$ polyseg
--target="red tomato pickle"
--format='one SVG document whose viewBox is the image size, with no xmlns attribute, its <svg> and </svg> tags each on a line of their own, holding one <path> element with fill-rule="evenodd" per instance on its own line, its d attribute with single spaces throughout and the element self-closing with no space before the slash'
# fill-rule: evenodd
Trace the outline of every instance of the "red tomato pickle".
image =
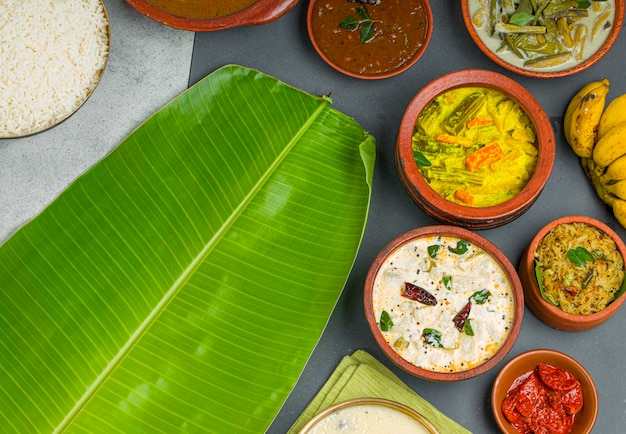
<svg viewBox="0 0 626 434">
<path fill-rule="evenodd" d="M 583 401 L 582 388 L 578 379 L 568 371 L 548 364 L 539 364 L 535 369 L 520 376 L 512 383 L 502 404 L 501 409 L 506 418 L 518 432 L 525 434 L 566 434 L 571 432 L 576 414 L 583 408 Z"/>
</svg>

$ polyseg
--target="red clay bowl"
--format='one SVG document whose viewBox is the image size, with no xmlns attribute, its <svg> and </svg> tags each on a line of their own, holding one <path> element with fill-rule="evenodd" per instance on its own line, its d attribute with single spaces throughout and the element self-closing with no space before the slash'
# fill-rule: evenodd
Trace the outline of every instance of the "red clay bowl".
<svg viewBox="0 0 626 434">
<path fill-rule="evenodd" d="M 491 396 L 491 406 L 493 415 L 500 430 L 505 434 L 519 434 L 504 416 L 501 409 L 504 400 L 509 389 L 516 378 L 536 368 L 539 363 L 549 364 L 568 371 L 576 377 L 581 384 L 583 395 L 583 408 L 576 414 L 573 428 L 570 434 L 587 434 L 591 432 L 597 418 L 598 410 L 598 399 L 596 387 L 590 375 L 582 365 L 570 356 L 554 350 L 544 349 L 536 349 L 518 355 L 505 364 L 497 375 L 492 387 Z"/>
<path fill-rule="evenodd" d="M 483 237 L 467 229 L 445 225 L 435 225 L 414 229 L 400 235 L 385 246 L 375 258 L 366 277 L 364 288 L 364 311 L 370 330 L 381 349 L 398 367 L 421 379 L 437 382 L 461 381 L 484 374 L 498 364 L 512 348 L 519 334 L 524 314 L 523 290 L 515 269 L 501 250 Z M 436 304 L 426 304 L 407 297 L 409 288 L 405 282 L 419 286 L 433 296 Z M 470 303 L 468 322 L 459 325 L 463 331 L 459 331 L 453 318 Z M 437 348 L 429 338 L 437 331 L 442 332 L 439 341 L 445 348 Z M 469 244 L 467 250 L 453 252 L 450 247 L 459 246 L 458 241 Z M 393 348 L 400 342 L 406 344 L 403 355 Z M 475 298 L 476 292 L 490 291 L 483 300 Z M 484 354 L 478 354 L 472 348 L 481 348 L 488 348 Z M 458 272 L 462 264 L 466 272 Z M 500 335 L 492 340 L 486 336 Z M 389 316 L 385 320 L 384 310 Z"/>
<path fill-rule="evenodd" d="M 442 222 L 477 230 L 497 227 L 512 221 L 527 211 L 541 193 L 552 171 L 556 154 L 555 137 L 547 115 L 536 99 L 523 87 L 508 77 L 491 71 L 475 69 L 469 69 L 446 74 L 431 82 L 419 91 L 409 104 L 401 121 L 395 151 L 396 169 L 401 182 L 411 199 L 429 215 Z M 534 125 L 537 139 L 535 144 L 538 149 L 538 160 L 534 173 L 523 189 L 512 199 L 497 205 L 479 208 L 456 203 L 444 198 L 431 187 L 422 174 L 415 161 L 412 145 L 412 139 L 418 117 L 433 99 L 446 92 L 459 87 L 478 87 L 494 89 L 502 92 L 522 107 Z"/>
<path fill-rule="evenodd" d="M 244 26 L 265 24 L 273 21 L 279 18 L 285 14 L 297 4 L 299 0 L 258 0 L 247 7 L 231 14 L 212 18 L 197 18 L 177 15 L 166 10 L 157 7 L 147 0 L 124 0 L 138 12 L 155 21 L 168 26 L 179 29 L 197 32 L 204 32 L 215 31 Z"/>
<path fill-rule="evenodd" d="M 472 21 L 472 16 L 470 12 L 469 2 L 478 0 L 461 0 L 462 13 L 465 25 L 471 37 L 482 52 L 494 62 L 504 68 L 515 73 L 525 76 L 537 78 L 553 78 L 569 76 L 582 71 L 590 67 L 596 63 L 611 49 L 618 37 L 623 25 L 624 15 L 624 0 L 615 0 L 615 11 L 611 29 L 605 41 L 599 46 L 597 50 L 586 59 L 577 63 L 571 62 L 562 65 L 560 70 L 545 68 L 538 68 L 532 69 L 521 65 L 516 65 L 504 59 L 484 42 Z"/>
<path fill-rule="evenodd" d="M 526 305 L 533 314 L 544 323 L 555 329 L 574 332 L 587 330 L 595 327 L 606 321 L 619 310 L 625 299 L 623 294 L 605 308 L 599 312 L 587 315 L 578 315 L 567 313 L 547 301 L 542 297 L 535 273 L 535 259 L 534 254 L 541 240 L 555 227 L 562 224 L 577 222 L 585 223 L 598 229 L 612 238 L 623 258 L 626 258 L 626 246 L 619 235 L 605 224 L 593 218 L 584 216 L 567 216 L 552 221 L 543 227 L 534 237 L 524 251 L 519 265 L 519 274 L 523 287 Z"/>
<path fill-rule="evenodd" d="M 377 5 L 343 1 L 334 3 L 320 0 L 310 0 L 307 12 L 307 23 L 308 33 L 313 46 L 322 59 L 337 71 L 352 77 L 369 80 L 382 79 L 397 75 L 412 67 L 421 57 L 426 50 L 431 38 L 433 27 L 433 14 L 428 0 L 418 0 L 384 1 Z M 349 30 L 341 27 L 340 23 L 346 18 L 359 19 L 357 9 L 364 11 L 374 20 L 372 38 L 362 44 L 361 37 L 362 26 Z"/>
</svg>

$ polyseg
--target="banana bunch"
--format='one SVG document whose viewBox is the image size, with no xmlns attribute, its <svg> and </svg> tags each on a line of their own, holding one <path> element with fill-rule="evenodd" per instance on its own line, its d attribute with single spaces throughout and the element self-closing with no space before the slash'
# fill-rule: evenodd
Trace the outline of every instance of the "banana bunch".
<svg viewBox="0 0 626 434">
<path fill-rule="evenodd" d="M 568 143 L 576 154 L 581 158 L 581 162 L 600 198 L 611 207 L 615 216 L 622 226 L 626 227 L 626 93 L 615 98 L 605 107 L 610 84 L 607 78 L 598 81 L 590 82 L 577 92 L 568 105 L 564 117 L 564 134 Z"/>
</svg>

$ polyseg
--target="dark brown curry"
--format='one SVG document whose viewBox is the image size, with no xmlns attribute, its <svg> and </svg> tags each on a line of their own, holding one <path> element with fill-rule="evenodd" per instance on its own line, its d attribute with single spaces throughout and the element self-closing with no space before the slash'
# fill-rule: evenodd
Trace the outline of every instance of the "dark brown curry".
<svg viewBox="0 0 626 434">
<path fill-rule="evenodd" d="M 399 68 L 411 61 L 426 43 L 428 32 L 428 16 L 421 0 L 381 0 L 377 2 L 367 2 L 344 0 L 321 0 L 316 2 L 311 14 L 311 29 L 318 47 L 330 61 L 339 67 L 353 73 L 372 76 L 383 75 Z M 362 18 L 364 9 L 373 22 L 373 35 L 367 42 L 361 42 L 360 27 L 351 31 L 341 27 L 340 23 L 349 16 L 364 24 Z"/>
<path fill-rule="evenodd" d="M 158 8 L 180 17 L 191 18 L 215 18 L 225 16 L 239 11 L 249 6 L 259 0 L 149 0 L 149 2 Z"/>
</svg>

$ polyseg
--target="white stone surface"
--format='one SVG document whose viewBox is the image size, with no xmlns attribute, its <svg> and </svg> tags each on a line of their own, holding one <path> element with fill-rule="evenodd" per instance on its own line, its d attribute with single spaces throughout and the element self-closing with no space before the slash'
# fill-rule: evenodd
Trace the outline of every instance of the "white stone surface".
<svg viewBox="0 0 626 434">
<path fill-rule="evenodd" d="M 111 50 L 106 70 L 94 93 L 78 111 L 64 122 L 51 129 L 29 137 L 14 139 L 0 139 L 0 244 L 24 224 L 33 218 L 74 180 L 94 164 L 105 156 L 148 117 L 187 88 L 195 33 L 170 28 L 142 16 L 121 0 L 104 0 L 111 26 Z"/>
</svg>

